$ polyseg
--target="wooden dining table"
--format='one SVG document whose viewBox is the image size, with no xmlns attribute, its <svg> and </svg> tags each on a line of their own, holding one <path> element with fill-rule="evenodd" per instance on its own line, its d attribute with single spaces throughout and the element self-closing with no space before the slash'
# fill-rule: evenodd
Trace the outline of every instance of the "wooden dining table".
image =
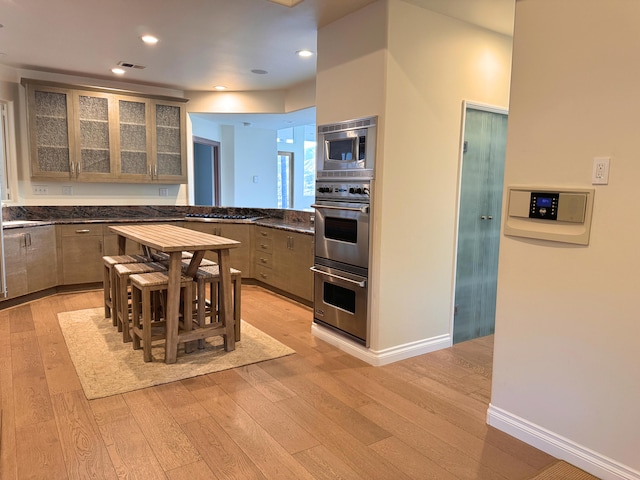
<svg viewBox="0 0 640 480">
<path fill-rule="evenodd" d="M 136 242 L 148 249 L 164 252 L 169 255 L 166 324 L 165 363 L 176 363 L 178 344 L 206 337 L 208 333 L 192 331 L 179 334 L 180 279 L 182 274 L 182 251 L 194 253 L 184 275 L 194 277 L 206 251 L 212 251 L 217 253 L 220 277 L 219 313 L 225 336 L 225 351 L 235 350 L 235 331 L 232 298 L 232 283 L 229 256 L 230 249 L 238 247 L 241 242 L 169 224 L 139 224 L 137 225 L 113 226 L 108 228 L 118 235 L 119 255 L 125 255 L 127 239 Z"/>
</svg>

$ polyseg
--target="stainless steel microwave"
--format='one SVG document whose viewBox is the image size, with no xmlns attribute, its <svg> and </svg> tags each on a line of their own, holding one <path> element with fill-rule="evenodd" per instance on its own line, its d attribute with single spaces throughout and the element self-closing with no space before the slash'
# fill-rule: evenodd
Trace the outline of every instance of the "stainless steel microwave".
<svg viewBox="0 0 640 480">
<path fill-rule="evenodd" d="M 376 146 L 376 130 L 377 118 L 375 116 L 318 126 L 317 178 L 323 179 L 368 178 L 373 178 Z"/>
</svg>

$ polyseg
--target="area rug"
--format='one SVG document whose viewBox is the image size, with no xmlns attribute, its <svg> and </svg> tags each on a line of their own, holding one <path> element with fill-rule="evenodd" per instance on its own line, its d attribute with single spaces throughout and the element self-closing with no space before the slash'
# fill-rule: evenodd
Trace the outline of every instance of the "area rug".
<svg viewBox="0 0 640 480">
<path fill-rule="evenodd" d="M 558 461 L 533 477 L 529 480 L 598 480 L 598 477 L 593 476 L 582 470 L 564 461 Z"/>
<path fill-rule="evenodd" d="M 97 308 L 58 313 L 58 320 L 74 365 L 80 379 L 85 395 L 89 399 L 100 398 L 246 365 L 293 354 L 296 352 L 243 320 L 241 326 L 242 337 L 233 352 L 224 352 L 221 337 L 212 337 L 206 340 L 206 348 L 186 355 L 180 346 L 177 363 L 168 365 L 164 363 L 164 341 L 154 344 L 152 350 L 153 362 L 144 362 L 142 350 L 133 350 L 132 343 L 122 343 L 122 336 L 112 324 L 112 319 L 104 319 L 104 308 Z"/>
</svg>

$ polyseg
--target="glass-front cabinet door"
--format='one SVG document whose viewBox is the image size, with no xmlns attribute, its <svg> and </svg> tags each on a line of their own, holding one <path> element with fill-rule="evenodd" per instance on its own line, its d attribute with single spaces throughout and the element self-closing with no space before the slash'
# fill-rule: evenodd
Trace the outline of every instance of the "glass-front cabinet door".
<svg viewBox="0 0 640 480">
<path fill-rule="evenodd" d="M 89 179 L 98 180 L 102 177 L 110 178 L 115 170 L 115 162 L 113 156 L 113 148 L 114 136 L 112 131 L 113 103 L 113 95 L 95 92 L 77 92 L 75 96 L 77 116 L 76 133 L 76 140 L 77 148 L 75 160 L 71 164 L 71 173 L 78 179 Z"/>
<path fill-rule="evenodd" d="M 156 163 L 153 169 L 154 180 L 175 182 L 181 180 L 186 181 L 186 145 L 183 136 L 186 129 L 186 124 L 184 108 L 179 104 L 164 103 L 156 101 L 154 105 L 155 110 Z"/>
<path fill-rule="evenodd" d="M 32 176 L 36 177 L 59 178 L 69 178 L 71 174 L 71 162 L 72 152 L 75 147 L 73 133 L 69 126 L 74 117 L 72 90 L 52 87 L 29 85 L 27 89 L 28 118 L 30 135 L 31 165 Z"/>
<path fill-rule="evenodd" d="M 150 100 L 126 97 L 121 97 L 117 99 L 119 146 L 119 173 L 121 178 L 151 180 L 152 170 L 151 137 L 150 133 L 151 104 Z"/>
</svg>

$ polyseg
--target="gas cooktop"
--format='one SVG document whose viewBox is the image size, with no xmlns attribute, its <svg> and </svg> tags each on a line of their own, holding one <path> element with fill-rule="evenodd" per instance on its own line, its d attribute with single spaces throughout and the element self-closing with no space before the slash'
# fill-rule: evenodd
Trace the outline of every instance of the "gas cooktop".
<svg viewBox="0 0 640 480">
<path fill-rule="evenodd" d="M 244 215 L 227 214 L 209 213 L 193 213 L 185 215 L 185 220 L 189 221 L 212 222 L 234 222 L 247 223 L 252 222 L 262 217 L 252 217 Z"/>
</svg>

